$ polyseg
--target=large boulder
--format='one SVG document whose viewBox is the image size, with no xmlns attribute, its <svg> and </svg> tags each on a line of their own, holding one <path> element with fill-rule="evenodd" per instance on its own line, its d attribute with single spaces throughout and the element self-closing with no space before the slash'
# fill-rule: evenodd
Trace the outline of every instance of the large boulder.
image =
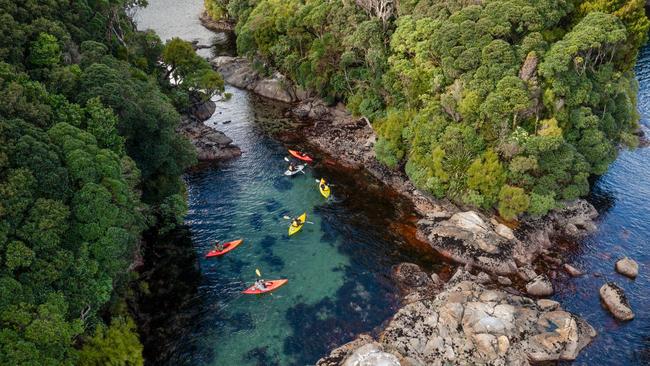
<svg viewBox="0 0 650 366">
<path fill-rule="evenodd" d="M 202 122 L 184 115 L 181 122 L 177 128 L 177 132 L 188 138 L 197 151 L 197 157 L 199 161 L 208 161 L 225 160 L 242 155 L 240 148 L 232 144 L 233 140 L 227 136 L 221 131 L 212 128 L 206 125 Z"/>
<path fill-rule="evenodd" d="M 528 365 L 532 362 L 574 360 L 581 349 L 589 343 L 596 334 L 593 328 L 583 320 L 554 306 L 543 308 L 530 299 L 514 295 L 498 290 L 488 289 L 477 283 L 475 277 L 461 269 L 452 278 L 443 291 L 433 298 L 410 303 L 399 310 L 381 334 L 377 343 L 367 340 L 359 343 L 355 351 L 348 349 L 343 353 L 338 349 L 316 364 L 320 366 L 349 365 L 366 365 L 358 360 L 378 360 L 385 363 L 368 363 L 368 365 L 398 365 L 397 360 L 409 365 Z"/>
<path fill-rule="evenodd" d="M 204 102 L 196 104 L 191 108 L 190 113 L 194 118 L 201 122 L 208 120 L 216 111 L 216 102 L 209 100 Z"/>
<path fill-rule="evenodd" d="M 627 257 L 618 260 L 615 265 L 616 271 L 630 278 L 635 278 L 638 274 L 639 265 L 633 260 Z"/>
<path fill-rule="evenodd" d="M 606 307 L 614 317 L 620 320 L 630 320 L 634 318 L 634 314 L 625 295 L 623 290 L 613 282 L 609 282 L 602 286 L 599 291 L 601 299 Z"/>
<path fill-rule="evenodd" d="M 483 219 L 480 214 L 473 211 L 455 213 L 447 220 L 441 221 L 421 220 L 418 225 L 418 237 L 427 242 L 435 249 L 443 255 L 461 263 L 477 267 L 489 272 L 503 275 L 512 274 L 517 271 L 516 255 L 514 249 L 519 244 L 517 239 L 510 240 L 505 237 L 495 232 L 492 224 Z"/>
<path fill-rule="evenodd" d="M 247 59 L 241 57 L 219 56 L 210 61 L 212 66 L 221 74 L 225 82 L 239 88 L 250 90 L 257 94 L 267 98 L 288 103 L 296 101 L 295 93 L 292 83 L 283 75 L 277 72 L 270 77 L 265 77 L 261 75 L 255 70 Z"/>
<path fill-rule="evenodd" d="M 222 76 L 225 82 L 239 88 L 246 89 L 254 88 L 254 85 L 259 78 L 259 74 L 253 69 L 249 61 L 244 58 L 227 56 L 219 56 L 210 61 L 214 69 L 216 69 Z"/>
</svg>

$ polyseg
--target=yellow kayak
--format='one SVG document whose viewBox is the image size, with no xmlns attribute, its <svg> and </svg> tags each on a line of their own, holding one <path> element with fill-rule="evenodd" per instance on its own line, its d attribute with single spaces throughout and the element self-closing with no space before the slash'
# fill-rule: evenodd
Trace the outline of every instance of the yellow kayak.
<svg viewBox="0 0 650 366">
<path fill-rule="evenodd" d="M 297 226 L 294 225 L 292 221 L 292 223 L 289 228 L 288 231 L 289 236 L 290 236 L 296 233 L 301 230 L 301 229 L 304 225 L 307 216 L 306 213 L 303 213 L 298 219 L 300 220 L 301 224 Z"/>
<path fill-rule="evenodd" d="M 325 181 L 322 177 L 318 186 L 319 186 L 320 193 L 327 199 L 330 195 L 331 194 L 331 190 L 329 186 L 326 183 L 325 185 Z M 324 189 L 323 187 L 324 185 Z"/>
</svg>

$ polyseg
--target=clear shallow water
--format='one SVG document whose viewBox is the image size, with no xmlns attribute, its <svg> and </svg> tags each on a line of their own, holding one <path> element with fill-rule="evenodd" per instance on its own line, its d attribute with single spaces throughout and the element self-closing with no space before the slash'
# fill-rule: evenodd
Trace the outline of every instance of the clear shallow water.
<svg viewBox="0 0 650 366">
<path fill-rule="evenodd" d="M 326 168 L 290 177 L 284 177 L 286 148 L 268 137 L 263 127 L 282 122 L 281 114 L 269 108 L 268 104 L 238 89 L 229 88 L 233 99 L 218 104 L 219 112 L 207 124 L 215 124 L 238 143 L 244 152 L 241 158 L 187 175 L 190 210 L 186 220 L 199 258 L 202 278 L 197 294 L 202 304 L 198 314 L 193 314 L 193 325 L 174 341 L 177 351 L 167 360 L 167 364 L 210 365 L 299 365 L 312 364 L 333 347 L 353 338 L 358 332 L 371 330 L 393 314 L 396 308 L 395 290 L 389 278 L 391 266 L 403 260 L 412 260 L 415 255 L 401 254 L 399 248 L 407 245 L 388 230 L 389 222 L 397 217 L 400 208 L 380 199 L 369 200 L 368 193 L 361 194 L 355 186 L 336 178 L 343 173 Z M 289 278 L 288 284 L 268 296 L 244 296 L 240 292 L 254 281 L 257 267 L 266 279 Z M 215 239 L 228 240 L 240 237 L 245 239 L 244 244 L 222 258 L 206 260 L 203 256 Z M 306 211 L 312 224 L 306 224 L 301 232 L 289 238 L 287 234 L 289 222 L 282 217 L 296 215 Z M 336 185 L 330 200 L 325 200 L 318 191 L 315 178 L 326 174 Z"/>
<path fill-rule="evenodd" d="M 631 151 L 623 151 L 607 173 L 596 181 L 590 199 L 599 210 L 598 232 L 581 242 L 568 247 L 567 260 L 573 262 L 588 274 L 579 278 L 562 278 L 556 283 L 559 293 L 554 297 L 567 309 L 585 318 L 595 327 L 599 334 L 592 344 L 581 353 L 575 364 L 584 365 L 646 365 L 650 363 L 650 151 L 647 147 Z M 627 322 L 618 322 L 600 305 L 598 290 L 606 281 L 613 281 L 623 288 L 636 315 L 634 320 Z M 646 46 L 641 52 L 635 71 L 640 84 L 638 106 L 644 131 L 648 134 L 650 125 L 650 46 Z M 615 261 L 624 256 L 628 256 L 636 260 L 640 267 L 639 275 L 634 281 L 614 271 Z"/>
</svg>

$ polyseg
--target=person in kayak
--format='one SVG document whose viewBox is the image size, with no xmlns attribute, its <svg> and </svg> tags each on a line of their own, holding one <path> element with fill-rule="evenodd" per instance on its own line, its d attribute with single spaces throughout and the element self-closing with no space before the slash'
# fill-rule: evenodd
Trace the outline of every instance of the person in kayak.
<svg viewBox="0 0 650 366">
<path fill-rule="evenodd" d="M 264 280 L 262 279 L 258 279 L 257 281 L 256 279 L 255 285 L 254 283 L 255 288 L 261 291 L 267 290 L 266 289 L 266 285 Z"/>
<path fill-rule="evenodd" d="M 292 172 L 296 171 L 296 167 L 294 163 L 292 162 L 290 162 L 290 164 L 288 168 L 289 171 Z"/>
<path fill-rule="evenodd" d="M 292 226 L 297 227 L 299 227 L 302 223 L 301 219 L 299 217 L 292 219 Z"/>
<path fill-rule="evenodd" d="M 328 188 L 326 180 L 323 178 L 322 177 L 320 184 L 320 189 L 322 190 L 326 190 Z"/>
<path fill-rule="evenodd" d="M 224 244 L 219 241 L 216 241 L 215 243 L 214 250 L 219 252 L 224 250 L 225 248 Z"/>
</svg>

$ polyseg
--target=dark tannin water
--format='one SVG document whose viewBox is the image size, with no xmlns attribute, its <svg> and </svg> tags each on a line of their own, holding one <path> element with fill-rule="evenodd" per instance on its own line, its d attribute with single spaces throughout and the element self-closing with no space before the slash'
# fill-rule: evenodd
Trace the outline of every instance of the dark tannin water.
<svg viewBox="0 0 650 366">
<path fill-rule="evenodd" d="M 386 193 L 380 185 L 358 172 L 349 172 L 322 164 L 292 178 L 281 175 L 287 167 L 285 146 L 269 137 L 269 132 L 292 128 L 291 123 L 283 118 L 282 108 L 237 89 L 227 88 L 234 95 L 229 102 L 219 102 L 217 112 L 208 123 L 227 133 L 243 150 L 243 156 L 218 166 L 208 166 L 187 175 L 190 208 L 187 233 L 175 242 L 190 250 L 175 249 L 173 242 L 165 243 L 152 275 L 160 313 L 147 325 L 149 338 L 145 351 L 148 363 L 174 365 L 303 365 L 312 364 L 334 347 L 351 339 L 359 332 L 372 331 L 393 314 L 397 306 L 394 285 L 389 277 L 391 266 L 402 261 L 415 262 L 437 272 L 444 265 L 429 253 L 418 251 L 391 230 L 408 216 L 409 207 Z M 598 232 L 581 243 L 570 244 L 566 259 L 588 273 L 580 278 L 559 277 L 555 282 L 557 293 L 554 297 L 567 309 L 587 319 L 600 333 L 594 342 L 581 353 L 576 364 L 593 365 L 633 365 L 650 363 L 650 279 L 647 235 L 650 231 L 649 148 L 621 154 L 608 173 L 596 182 L 591 199 L 601 212 Z M 150 0 L 149 8 L 140 10 L 137 18 L 141 29 L 153 28 L 164 40 L 175 36 L 207 44 L 221 40 L 202 28 L 196 19 L 202 8 L 202 0 Z M 617 322 L 600 306 L 598 288 L 608 280 L 614 280 L 625 289 L 637 317 L 626 324 Z M 639 110 L 645 127 L 650 119 L 650 47 L 641 53 L 636 72 L 640 81 Z M 286 278 L 290 281 L 271 295 L 244 296 L 240 292 L 256 279 L 255 269 L 260 269 L 265 278 Z M 204 259 L 213 240 L 231 240 L 244 237 L 244 244 L 222 258 Z M 630 281 L 613 270 L 615 259 L 625 255 L 635 258 L 641 266 L 639 278 Z M 307 211 L 309 222 L 300 233 L 288 238 L 288 222 L 283 216 L 295 216 Z M 326 175 L 334 184 L 332 197 L 327 201 L 319 194 L 315 179 Z M 154 312 L 158 304 L 147 304 Z"/>
<path fill-rule="evenodd" d="M 599 211 L 598 232 L 585 240 L 572 246 L 565 260 L 574 263 L 586 272 L 585 276 L 578 278 L 563 278 L 555 285 L 559 292 L 554 298 L 567 309 L 582 316 L 594 326 L 599 334 L 592 344 L 581 353 L 576 363 L 587 365 L 631 365 L 650 364 L 650 172 L 650 149 L 642 148 L 632 151 L 623 151 L 605 175 L 599 178 L 594 185 L 590 199 Z M 600 287 L 608 281 L 614 281 L 623 288 L 636 315 L 634 320 L 627 322 L 618 322 L 601 306 L 598 292 Z M 638 109 L 641 116 L 641 123 L 647 135 L 650 124 L 650 46 L 646 46 L 640 53 L 635 71 L 639 82 Z M 615 262 L 624 255 L 636 260 L 640 265 L 639 275 L 634 281 L 614 271 Z"/>
</svg>

